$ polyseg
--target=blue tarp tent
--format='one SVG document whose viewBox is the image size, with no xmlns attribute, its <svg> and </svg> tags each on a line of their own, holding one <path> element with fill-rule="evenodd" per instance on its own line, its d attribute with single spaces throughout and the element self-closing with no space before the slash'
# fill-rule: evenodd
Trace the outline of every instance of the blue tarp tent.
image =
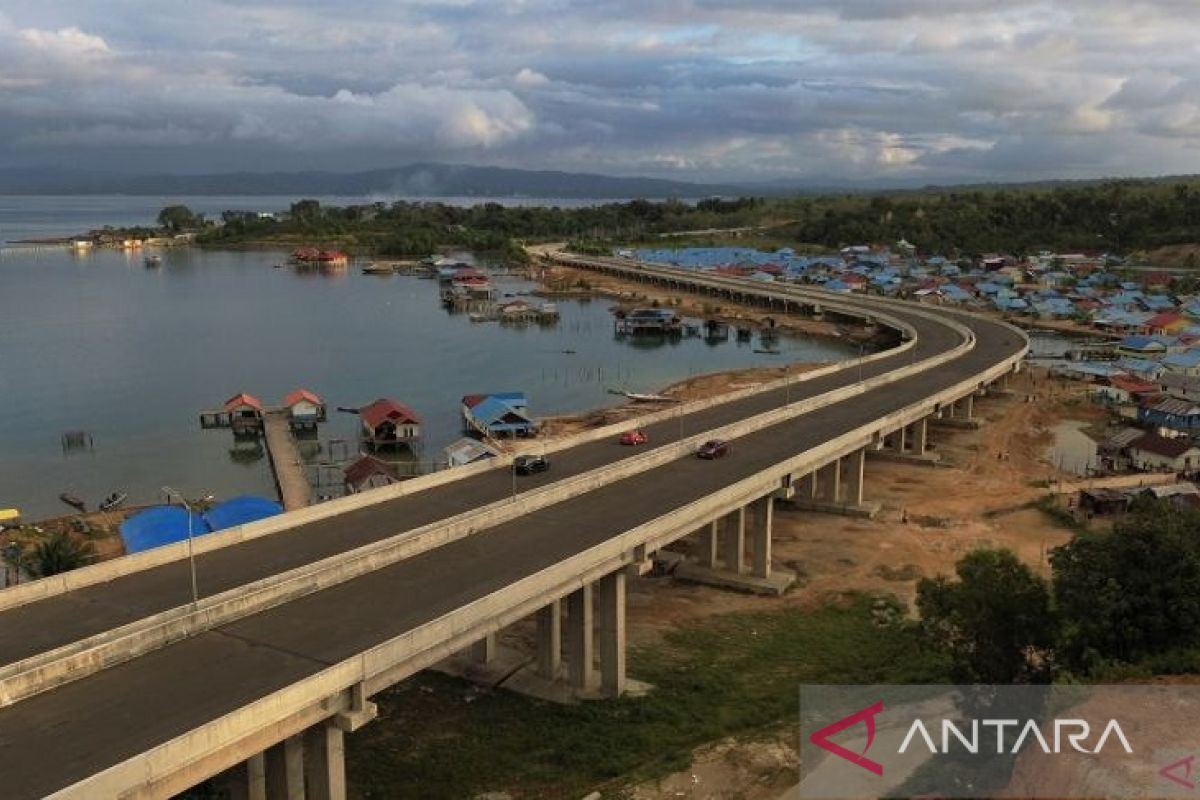
<svg viewBox="0 0 1200 800">
<path fill-rule="evenodd" d="M 252 522 L 282 513 L 283 509 L 279 503 L 265 498 L 254 496 L 238 496 L 220 503 L 211 508 L 204 516 L 212 530 L 217 531 L 231 527 Z"/>
<path fill-rule="evenodd" d="M 126 553 L 130 554 L 185 540 L 188 535 L 188 512 L 180 505 L 165 505 L 152 507 L 129 517 L 119 526 Z M 192 536 L 199 536 L 279 514 L 283 511 L 280 504 L 269 499 L 253 496 L 239 496 L 217 504 L 204 514 L 191 514 Z"/>
<path fill-rule="evenodd" d="M 188 512 L 180 506 L 169 505 L 152 507 L 131 516 L 121 523 L 120 530 L 126 553 L 130 554 L 185 540 L 188 535 Z M 192 535 L 197 536 L 211 533 L 212 530 L 202 516 L 191 513 Z"/>
</svg>

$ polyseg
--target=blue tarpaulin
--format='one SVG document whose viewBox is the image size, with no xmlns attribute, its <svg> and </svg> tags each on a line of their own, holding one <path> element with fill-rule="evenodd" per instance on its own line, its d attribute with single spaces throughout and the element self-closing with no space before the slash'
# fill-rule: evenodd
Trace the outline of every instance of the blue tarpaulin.
<svg viewBox="0 0 1200 800">
<path fill-rule="evenodd" d="M 172 543 L 185 540 L 188 535 L 188 512 L 181 506 L 169 505 L 149 508 L 130 517 L 121 523 L 120 530 L 126 553 L 131 554 Z M 193 513 L 191 517 L 193 537 L 213 532 L 202 516 Z"/>
<path fill-rule="evenodd" d="M 255 521 L 282 513 L 283 509 L 279 503 L 265 498 L 254 496 L 238 496 L 217 504 L 204 515 L 207 522 L 213 530 L 219 530 Z"/>
<path fill-rule="evenodd" d="M 165 505 L 150 508 L 131 516 L 120 525 L 120 531 L 126 552 L 130 554 L 185 540 L 188 536 L 189 514 L 181 505 Z M 191 534 L 195 537 L 280 514 L 283 510 L 279 503 L 268 499 L 254 496 L 239 496 L 215 505 L 203 515 L 191 513 Z"/>
</svg>

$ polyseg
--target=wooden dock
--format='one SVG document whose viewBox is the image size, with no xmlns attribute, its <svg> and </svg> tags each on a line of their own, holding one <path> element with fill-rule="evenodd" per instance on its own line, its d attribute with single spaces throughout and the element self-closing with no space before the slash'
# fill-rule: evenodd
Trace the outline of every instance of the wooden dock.
<svg viewBox="0 0 1200 800">
<path fill-rule="evenodd" d="M 264 439 L 280 499 L 285 511 L 307 507 L 311 502 L 310 488 L 299 451 L 290 431 L 286 410 L 272 410 L 266 412 L 263 417 Z"/>
</svg>

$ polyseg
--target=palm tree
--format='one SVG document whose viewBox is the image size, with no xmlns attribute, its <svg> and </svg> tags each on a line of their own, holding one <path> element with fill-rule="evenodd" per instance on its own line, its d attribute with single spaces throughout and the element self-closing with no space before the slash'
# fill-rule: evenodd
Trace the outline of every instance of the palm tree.
<svg viewBox="0 0 1200 800">
<path fill-rule="evenodd" d="M 72 538 L 67 532 L 59 530 L 53 533 L 47 538 L 37 543 L 31 552 L 25 556 L 25 571 L 35 578 L 46 577 L 75 569 L 87 564 L 95 555 L 94 546 L 89 542 L 80 542 Z"/>
</svg>

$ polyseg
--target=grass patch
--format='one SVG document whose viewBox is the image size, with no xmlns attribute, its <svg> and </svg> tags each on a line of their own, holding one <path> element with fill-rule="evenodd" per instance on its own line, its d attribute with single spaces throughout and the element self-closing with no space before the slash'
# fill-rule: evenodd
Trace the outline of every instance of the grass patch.
<svg viewBox="0 0 1200 800">
<path fill-rule="evenodd" d="M 348 740 L 349 776 L 356 794 L 366 797 L 464 798 L 485 791 L 505 790 L 522 799 L 579 796 L 604 783 L 620 784 L 660 776 L 687 766 L 693 748 L 729 735 L 745 735 L 798 718 L 798 690 L 802 683 L 938 682 L 947 680 L 946 662 L 922 645 L 914 629 L 879 609 L 894 602 L 854 594 L 839 604 L 811 612 L 794 610 L 724 615 L 672 631 L 661 646 L 630 651 L 630 674 L 657 687 L 646 697 L 562 707 L 502 691 L 481 691 L 463 682 L 425 672 L 378 697 L 382 717 Z"/>
</svg>

